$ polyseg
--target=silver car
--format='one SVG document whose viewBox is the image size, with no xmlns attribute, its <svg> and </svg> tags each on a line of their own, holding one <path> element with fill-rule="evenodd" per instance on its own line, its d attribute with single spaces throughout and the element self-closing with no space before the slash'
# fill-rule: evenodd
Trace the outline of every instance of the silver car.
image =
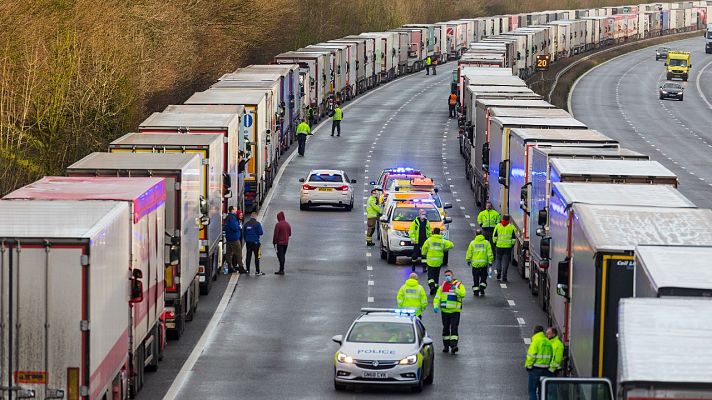
<svg viewBox="0 0 712 400">
<path fill-rule="evenodd" d="M 362 314 L 353 323 L 345 336 L 340 335 L 334 336 L 332 340 L 341 345 L 334 357 L 334 385 L 336 390 L 343 390 L 352 385 L 402 385 L 409 386 L 413 392 L 421 392 L 425 384 L 432 384 L 434 376 L 434 357 L 433 342 L 419 318 L 415 316 L 413 310 L 406 310 L 371 308 L 362 308 Z"/>
<path fill-rule="evenodd" d="M 313 206 L 326 205 L 341 207 L 348 211 L 352 210 L 354 202 L 354 193 L 352 185 L 356 180 L 349 179 L 346 173 L 341 170 L 320 169 L 310 171 L 308 175 L 304 178 L 298 180 L 302 183 L 300 193 L 300 209 L 305 210 Z"/>
</svg>

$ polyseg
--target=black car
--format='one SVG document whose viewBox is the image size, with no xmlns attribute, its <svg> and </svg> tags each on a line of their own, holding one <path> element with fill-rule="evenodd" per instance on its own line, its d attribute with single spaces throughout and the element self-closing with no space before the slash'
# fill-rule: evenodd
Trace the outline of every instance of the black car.
<svg viewBox="0 0 712 400">
<path fill-rule="evenodd" d="M 656 61 L 661 59 L 666 61 L 669 49 L 670 48 L 665 47 L 661 47 L 656 50 L 656 55 L 655 57 Z"/>
<path fill-rule="evenodd" d="M 683 99 L 683 94 L 684 90 L 683 86 L 679 83 L 673 82 L 667 82 L 660 86 L 659 93 L 659 97 L 661 100 L 667 98 L 672 98 L 679 99 L 681 102 Z"/>
</svg>

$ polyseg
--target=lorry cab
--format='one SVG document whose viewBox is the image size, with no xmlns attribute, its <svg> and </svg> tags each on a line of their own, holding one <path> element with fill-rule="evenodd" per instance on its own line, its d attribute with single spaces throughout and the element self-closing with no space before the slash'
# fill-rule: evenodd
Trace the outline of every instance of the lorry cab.
<svg viewBox="0 0 712 400">
<path fill-rule="evenodd" d="M 689 71 L 692 67 L 691 62 L 691 56 L 689 52 L 681 51 L 669 51 L 665 65 L 667 69 L 667 80 L 671 80 L 674 78 L 679 78 L 684 81 L 688 81 Z"/>
</svg>

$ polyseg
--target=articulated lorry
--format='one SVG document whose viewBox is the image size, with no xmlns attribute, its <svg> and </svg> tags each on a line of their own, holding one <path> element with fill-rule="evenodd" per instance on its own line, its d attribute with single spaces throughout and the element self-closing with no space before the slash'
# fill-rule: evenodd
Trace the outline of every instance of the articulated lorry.
<svg viewBox="0 0 712 400">
<path fill-rule="evenodd" d="M 202 183 L 200 200 L 201 226 L 199 234 L 200 254 L 199 266 L 200 294 L 208 294 L 212 287 L 212 282 L 216 280 L 223 262 L 222 203 L 225 199 L 222 194 L 223 182 L 222 176 L 223 148 L 223 134 L 157 134 L 129 133 L 112 142 L 109 147 L 110 153 L 191 153 L 200 155 L 200 178 Z"/>
<path fill-rule="evenodd" d="M 712 24 L 707 24 L 707 28 L 705 30 L 705 51 L 707 54 L 712 53 Z"/>
<path fill-rule="evenodd" d="M 152 363 L 158 356 L 156 349 L 145 345 L 147 337 L 135 336 L 134 309 L 143 305 L 159 306 L 156 297 L 152 301 L 145 292 L 149 277 L 140 268 L 132 269 L 131 225 L 137 218 L 142 219 L 151 207 L 132 210 L 128 201 L 31 200 L 0 201 L 0 267 L 2 305 L 0 339 L 0 372 L 2 380 L 1 394 L 3 399 L 81 399 L 126 398 L 141 387 L 144 366 L 135 367 L 149 357 Z M 158 334 L 159 326 L 154 326 L 151 334 Z M 151 338 L 153 344 L 158 345 L 158 339 Z"/>
<path fill-rule="evenodd" d="M 67 174 L 71 177 L 151 177 L 162 178 L 165 182 L 165 236 L 164 264 L 165 309 L 163 318 L 169 338 L 178 339 L 182 336 L 187 321 L 192 319 L 196 311 L 199 299 L 199 234 L 202 220 L 209 215 L 200 215 L 200 201 L 203 185 L 200 172 L 203 167 L 199 155 L 188 153 L 157 154 L 153 153 L 92 153 L 67 168 Z"/>
<path fill-rule="evenodd" d="M 701 297 L 712 298 L 712 251 L 712 247 L 698 246 L 664 246 L 638 245 L 635 251 L 634 297 L 665 297 L 672 296 Z M 671 264 L 670 260 L 677 260 Z"/>
</svg>

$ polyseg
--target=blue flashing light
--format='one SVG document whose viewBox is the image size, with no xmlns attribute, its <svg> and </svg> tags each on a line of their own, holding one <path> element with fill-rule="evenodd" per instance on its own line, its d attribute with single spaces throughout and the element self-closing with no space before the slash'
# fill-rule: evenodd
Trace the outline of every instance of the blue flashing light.
<svg viewBox="0 0 712 400">
<path fill-rule="evenodd" d="M 414 309 L 394 309 L 394 313 L 401 316 L 415 316 L 416 312 L 416 310 Z"/>
<path fill-rule="evenodd" d="M 409 200 L 413 203 L 419 203 L 430 204 L 434 204 L 435 202 L 435 200 L 431 198 L 432 199 L 415 199 Z"/>
</svg>

